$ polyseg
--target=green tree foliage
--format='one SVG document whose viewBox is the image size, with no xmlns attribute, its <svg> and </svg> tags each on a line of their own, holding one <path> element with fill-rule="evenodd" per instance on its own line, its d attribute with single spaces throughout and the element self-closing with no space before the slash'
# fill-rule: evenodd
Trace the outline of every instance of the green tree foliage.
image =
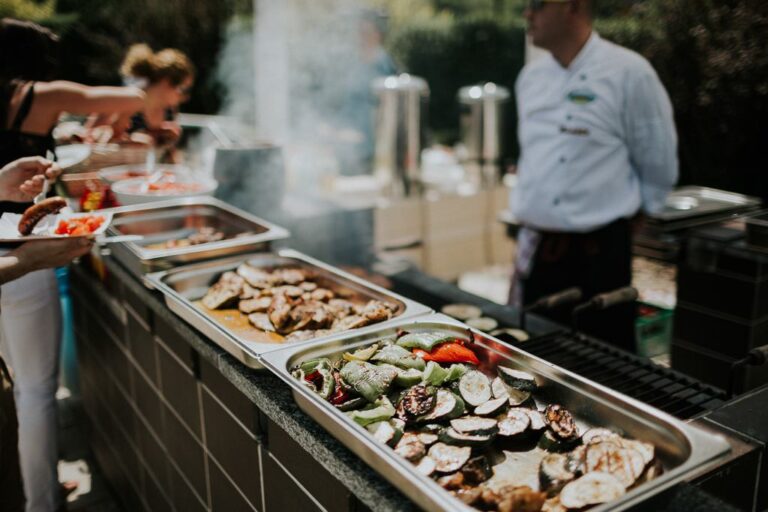
<svg viewBox="0 0 768 512">
<path fill-rule="evenodd" d="M 107 0 L 58 0 L 57 13 L 64 21 L 52 27 L 59 32 L 62 42 L 62 69 L 66 78 L 93 84 L 118 84 L 120 79 L 118 69 L 128 47 L 134 43 L 145 42 L 156 50 L 168 47 L 178 48 L 189 55 L 197 68 L 199 77 L 192 92 L 191 101 L 183 108 L 193 112 L 216 113 L 220 103 L 220 87 L 215 80 L 215 69 L 218 52 L 222 45 L 226 24 L 238 8 L 249 8 L 242 1 L 190 0 L 133 0 L 129 1 Z"/>
</svg>

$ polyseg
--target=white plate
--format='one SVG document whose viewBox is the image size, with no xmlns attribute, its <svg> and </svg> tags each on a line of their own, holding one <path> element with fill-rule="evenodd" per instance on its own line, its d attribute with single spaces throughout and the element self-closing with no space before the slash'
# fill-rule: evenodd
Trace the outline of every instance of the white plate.
<svg viewBox="0 0 768 512">
<path fill-rule="evenodd" d="M 58 165 L 64 170 L 71 168 L 87 160 L 91 154 L 91 149 L 90 145 L 84 144 L 71 144 L 57 147 L 55 151 Z"/>
<path fill-rule="evenodd" d="M 80 236 L 95 236 L 103 234 L 111 222 L 112 218 L 112 213 L 100 212 L 74 213 L 70 210 L 66 209 L 54 216 L 49 215 L 42 219 L 35 227 L 32 234 L 27 236 L 22 236 L 18 231 L 18 223 L 21 217 L 21 214 L 3 213 L 0 219 L 0 243 L 14 243 L 35 240 L 52 240 L 66 238 L 72 238 L 72 236 L 54 234 L 56 227 L 61 220 L 93 216 L 98 215 L 105 218 L 101 226 L 93 233 L 89 235 L 77 235 Z"/>
</svg>

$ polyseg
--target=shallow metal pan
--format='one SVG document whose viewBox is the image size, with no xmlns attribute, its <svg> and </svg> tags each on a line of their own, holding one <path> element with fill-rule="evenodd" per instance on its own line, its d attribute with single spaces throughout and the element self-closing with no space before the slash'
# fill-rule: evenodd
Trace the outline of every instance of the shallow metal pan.
<svg viewBox="0 0 768 512">
<path fill-rule="evenodd" d="M 146 273 L 170 269 L 180 264 L 191 263 L 234 254 L 269 250 L 270 242 L 289 237 L 289 231 L 234 207 L 215 198 L 202 196 L 128 206 L 107 210 L 113 213 L 113 220 L 108 230 L 109 235 L 141 235 L 145 237 L 143 241 L 115 244 L 112 248 L 112 255 L 140 278 Z M 148 248 L 149 245 L 186 237 L 201 227 L 212 227 L 223 232 L 229 238 L 219 241 L 184 247 L 165 249 Z M 236 238 L 238 233 L 251 233 Z"/>
<path fill-rule="evenodd" d="M 211 314 L 194 304 L 204 296 L 210 286 L 215 283 L 223 272 L 236 269 L 241 263 L 248 261 L 252 266 L 273 268 L 283 266 L 300 267 L 314 270 L 317 275 L 317 280 L 323 287 L 367 301 L 373 299 L 389 301 L 398 306 L 396 317 L 390 320 L 355 330 L 355 332 L 364 332 L 403 318 L 409 318 L 433 312 L 429 308 L 293 250 L 286 249 L 275 253 L 254 253 L 183 266 L 171 270 L 146 275 L 147 284 L 163 293 L 168 307 L 178 315 L 248 366 L 256 369 L 263 368 L 258 357 L 263 353 L 286 346 L 279 342 L 258 342 L 248 338 L 247 334 L 258 330 L 246 326 L 240 333 L 224 325 Z M 333 338 L 344 333 L 340 333 L 291 344 L 297 346 Z"/>
<path fill-rule="evenodd" d="M 712 188 L 697 186 L 685 186 L 673 190 L 667 198 L 664 209 L 658 213 L 650 215 L 651 221 L 669 222 L 701 216 L 755 208 L 759 206 L 761 202 L 758 198 Z"/>
<path fill-rule="evenodd" d="M 729 445 L 722 437 L 691 426 L 649 406 L 583 378 L 472 329 L 476 337 L 475 351 L 485 369 L 494 369 L 499 362 L 535 374 L 540 387 L 536 394 L 537 402 L 562 404 L 575 415 L 581 431 L 590 426 L 608 427 L 636 439 L 653 443 L 665 468 L 661 476 L 630 491 L 620 499 L 591 509 L 595 511 L 625 509 L 635 505 L 683 480 L 689 475 L 717 461 L 729 451 Z M 427 510 L 473 510 L 452 496 L 431 479 L 418 473 L 413 465 L 397 455 L 389 447 L 377 442 L 364 430 L 293 377 L 288 370 L 296 364 L 311 358 L 324 356 L 331 357 L 366 346 L 381 339 L 395 336 L 398 328 L 412 332 L 435 331 L 465 335 L 468 327 L 444 315 L 430 315 L 411 320 L 405 320 L 365 333 L 351 333 L 339 338 L 297 347 L 287 347 L 262 355 L 262 363 L 290 385 L 299 407 L 416 503 Z"/>
</svg>

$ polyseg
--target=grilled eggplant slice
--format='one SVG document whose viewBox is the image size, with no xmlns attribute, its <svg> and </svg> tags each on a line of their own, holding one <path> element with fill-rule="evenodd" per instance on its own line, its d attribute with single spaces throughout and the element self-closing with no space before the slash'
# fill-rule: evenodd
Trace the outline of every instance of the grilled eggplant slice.
<svg viewBox="0 0 768 512">
<path fill-rule="evenodd" d="M 582 436 L 582 440 L 583 444 L 588 445 L 597 443 L 611 439 L 615 439 L 620 436 L 614 432 L 606 428 L 591 428 L 584 432 Z"/>
<path fill-rule="evenodd" d="M 631 487 L 644 471 L 646 464 L 642 454 L 636 450 L 625 448 L 611 441 L 600 442 L 588 446 L 586 451 L 585 472 L 589 473 L 596 472 L 609 473 L 619 480 L 625 488 Z"/>
<path fill-rule="evenodd" d="M 459 382 L 459 390 L 461 395 L 465 402 L 473 406 L 477 406 L 486 402 L 491 399 L 491 384 L 487 377 L 481 372 L 477 370 L 471 370 L 462 377 Z"/>
<path fill-rule="evenodd" d="M 565 440 L 570 440 L 578 438 L 578 431 L 573 416 L 564 408 L 558 404 L 551 404 L 546 407 L 544 415 L 549 427 L 561 438 Z"/>
<path fill-rule="evenodd" d="M 416 470 L 422 474 L 426 476 L 430 476 L 435 472 L 436 468 L 436 462 L 429 456 L 423 456 L 416 465 Z"/>
<path fill-rule="evenodd" d="M 395 447 L 394 450 L 397 454 L 412 462 L 418 461 L 426 455 L 426 446 L 419 440 L 418 436 L 411 433 L 405 433 Z"/>
<path fill-rule="evenodd" d="M 568 459 L 567 455 L 558 453 L 550 453 L 543 458 L 540 465 L 539 474 L 541 489 L 547 492 L 550 496 L 557 492 L 568 483 L 572 481 L 576 478 L 576 474 L 570 471 L 568 465 Z"/>
<path fill-rule="evenodd" d="M 419 440 L 427 446 L 430 446 L 438 441 L 438 434 L 423 432 L 418 434 Z"/>
<path fill-rule="evenodd" d="M 407 422 L 411 422 L 416 418 L 427 414 L 434 409 L 436 402 L 436 391 L 434 387 L 421 385 L 417 385 L 410 388 L 402 394 L 397 404 L 396 410 L 399 418 Z"/>
<path fill-rule="evenodd" d="M 371 402 L 377 401 L 378 397 L 387 392 L 397 374 L 395 370 L 374 365 L 366 362 L 358 361 L 351 361 L 344 365 L 340 372 L 342 379 L 354 388 L 356 392 Z"/>
<path fill-rule="evenodd" d="M 497 369 L 498 376 L 507 384 L 512 387 L 521 391 L 532 392 L 537 389 L 535 378 L 532 374 L 502 366 L 498 366 Z"/>
<path fill-rule="evenodd" d="M 536 431 L 543 430 L 547 426 L 545 417 L 543 413 L 537 410 L 533 409 L 520 409 L 525 411 L 528 415 L 530 419 L 530 429 Z"/>
<path fill-rule="evenodd" d="M 501 398 L 491 399 L 475 408 L 474 414 L 481 416 L 489 416 L 496 415 L 500 413 L 507 407 L 508 403 L 508 399 L 503 397 Z"/>
<path fill-rule="evenodd" d="M 588 506 L 609 502 L 619 498 L 625 494 L 625 488 L 621 482 L 614 476 L 608 473 L 594 472 L 585 475 L 571 482 L 564 486 L 560 494 L 560 504 L 568 509 L 581 509 Z"/>
<path fill-rule="evenodd" d="M 492 391 L 495 398 L 507 398 L 510 406 L 515 407 L 519 406 L 526 402 L 531 396 L 530 392 L 518 390 L 505 383 L 500 377 L 496 377 L 492 382 Z"/>
<path fill-rule="evenodd" d="M 463 474 L 465 482 L 470 485 L 477 485 L 487 480 L 493 476 L 493 471 L 486 456 L 479 456 L 471 459 L 461 468 L 461 473 Z"/>
<path fill-rule="evenodd" d="M 538 441 L 538 446 L 543 449 L 550 452 L 556 452 L 560 453 L 569 451 L 576 447 L 580 441 L 579 437 L 568 439 L 562 438 L 549 429 L 547 429 Z"/>
<path fill-rule="evenodd" d="M 478 417 L 476 416 L 468 416 L 452 420 L 450 422 L 451 427 L 460 433 L 471 435 L 488 435 L 498 433 L 498 425 L 496 419 Z"/>
<path fill-rule="evenodd" d="M 469 459 L 471 455 L 471 448 L 467 446 L 453 446 L 440 442 L 438 442 L 429 449 L 428 456 L 435 461 L 435 470 L 440 473 L 452 473 L 459 470 Z"/>
<path fill-rule="evenodd" d="M 519 435 L 525 432 L 529 428 L 531 421 L 527 413 L 521 409 L 511 409 L 503 419 L 498 422 L 499 435 L 510 437 Z"/>
<path fill-rule="evenodd" d="M 465 411 L 465 405 L 463 400 L 452 392 L 445 389 L 438 389 L 436 395 L 436 401 L 434 409 L 428 414 L 419 418 L 419 422 L 425 422 L 442 421 L 460 417 Z"/>
<path fill-rule="evenodd" d="M 464 434 L 457 431 L 453 427 L 449 427 L 441 431 L 439 438 L 439 442 L 453 445 L 475 447 L 485 447 L 496 437 L 496 433 L 481 435 Z"/>
</svg>

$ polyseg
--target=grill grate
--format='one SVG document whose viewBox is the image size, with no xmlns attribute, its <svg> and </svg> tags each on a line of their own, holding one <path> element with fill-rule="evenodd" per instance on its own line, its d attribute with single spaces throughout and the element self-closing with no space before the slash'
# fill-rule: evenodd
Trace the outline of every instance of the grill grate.
<svg viewBox="0 0 768 512">
<path fill-rule="evenodd" d="M 689 419 L 717 408 L 726 400 L 725 392 L 717 388 L 707 385 L 676 371 L 657 365 L 646 359 L 630 354 L 599 341 L 577 334 L 560 332 L 535 338 L 523 343 L 512 342 L 515 346 L 547 361 L 668 413 L 680 419 Z M 511 339 L 502 337 L 504 341 L 511 342 Z"/>
</svg>

